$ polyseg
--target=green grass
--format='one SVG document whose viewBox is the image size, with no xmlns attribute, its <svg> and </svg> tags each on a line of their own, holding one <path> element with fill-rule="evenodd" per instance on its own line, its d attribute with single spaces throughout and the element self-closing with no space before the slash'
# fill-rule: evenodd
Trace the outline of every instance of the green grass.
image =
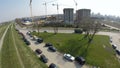
<svg viewBox="0 0 120 68">
<path fill-rule="evenodd" d="M 0 40 L 4 32 L 8 25 L 1 25 L 0 28 Z"/>
<path fill-rule="evenodd" d="M 101 35 L 97 35 L 95 36 L 93 41 L 90 43 L 92 44 L 88 44 L 87 41 L 89 40 L 85 39 L 81 39 L 83 38 L 83 35 L 77 34 L 59 34 L 55 35 L 51 33 L 40 33 L 39 37 L 42 37 L 43 38 L 45 42 L 51 42 L 60 52 L 65 53 L 69 53 L 73 55 L 74 56 L 81 56 L 85 57 L 86 60 L 86 64 L 94 66 L 98 66 L 102 68 L 120 68 L 120 62 L 119 64 L 118 60 L 115 55 L 115 51 L 114 51 L 109 43 L 109 37 L 107 36 Z M 37 33 L 32 33 L 35 35 L 37 35 Z M 87 46 L 89 45 L 89 47 Z"/>
<path fill-rule="evenodd" d="M 11 28 L 9 28 L 5 37 L 2 48 L 1 53 L 1 61 L 2 63 L 1 64 L 2 68 L 21 68 L 20 63 L 18 59 L 18 57 L 13 43 L 12 35 Z"/>
<path fill-rule="evenodd" d="M 47 68 L 47 66 L 41 62 L 34 52 L 24 43 L 21 36 L 17 34 L 19 33 L 17 32 L 13 29 L 11 30 L 14 31 L 14 35 L 16 44 L 19 52 L 20 54 L 20 56 L 22 60 L 25 67 L 26 68 Z"/>
<path fill-rule="evenodd" d="M 33 51 L 25 44 L 21 38 L 20 34 L 19 36 L 18 34 L 17 30 L 16 32 L 14 28 L 9 28 L 9 30 L 8 30 L 6 35 L 4 41 L 1 53 L 1 59 L 2 57 L 1 62 L 2 62 L 1 65 L 2 67 L 0 68 L 22 68 L 21 64 L 20 64 L 16 51 L 15 46 L 13 42 L 14 42 L 12 37 L 12 33 L 14 37 L 16 46 L 20 55 L 21 61 L 22 61 L 25 68 L 47 68 L 47 65 L 46 65 L 39 60 L 39 59 Z M 13 33 L 12 32 L 13 30 Z"/>
</svg>

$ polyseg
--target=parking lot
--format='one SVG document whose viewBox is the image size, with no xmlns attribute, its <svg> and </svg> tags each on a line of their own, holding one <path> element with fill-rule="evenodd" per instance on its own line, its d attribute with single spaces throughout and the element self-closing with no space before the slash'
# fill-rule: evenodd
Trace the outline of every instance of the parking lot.
<svg viewBox="0 0 120 68">
<path fill-rule="evenodd" d="M 53 52 L 52 52 L 47 48 L 49 47 L 44 47 L 45 43 L 41 43 L 39 44 L 35 42 L 37 41 L 32 40 L 32 38 L 28 35 L 26 35 L 26 31 L 22 30 L 21 31 L 25 36 L 31 43 L 31 45 L 29 47 L 35 52 L 36 49 L 38 49 L 42 50 L 42 54 L 44 54 L 48 59 L 48 63 L 46 63 L 48 66 L 52 63 L 56 64 L 59 68 L 88 68 L 86 65 L 84 65 L 81 67 L 79 63 L 78 65 L 78 63 L 74 61 L 72 62 L 67 60 L 63 58 L 63 54 L 58 52 L 59 51 Z M 36 54 L 39 58 L 41 56 L 37 54 Z"/>
</svg>

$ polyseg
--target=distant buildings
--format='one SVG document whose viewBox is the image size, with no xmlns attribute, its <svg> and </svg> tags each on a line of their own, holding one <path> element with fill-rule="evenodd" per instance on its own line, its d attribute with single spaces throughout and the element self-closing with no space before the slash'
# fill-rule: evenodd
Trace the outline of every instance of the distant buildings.
<svg viewBox="0 0 120 68">
<path fill-rule="evenodd" d="M 74 16 L 73 11 L 75 9 L 71 8 L 66 8 L 63 10 L 64 14 L 64 22 L 67 24 L 73 24 L 74 20 L 73 19 Z"/>
<path fill-rule="evenodd" d="M 89 18 L 90 18 L 91 12 L 91 10 L 89 9 L 79 9 L 78 11 L 77 9 L 76 16 L 76 20 L 78 24 L 82 19 Z"/>
</svg>

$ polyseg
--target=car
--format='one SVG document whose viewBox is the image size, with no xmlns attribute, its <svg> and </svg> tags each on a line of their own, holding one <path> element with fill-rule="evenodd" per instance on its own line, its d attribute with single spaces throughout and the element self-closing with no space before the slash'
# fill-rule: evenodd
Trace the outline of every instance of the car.
<svg viewBox="0 0 120 68">
<path fill-rule="evenodd" d="M 37 40 L 37 37 L 35 36 L 32 37 L 33 40 Z"/>
<path fill-rule="evenodd" d="M 30 35 L 31 33 L 31 31 L 29 31 L 25 34 Z"/>
<path fill-rule="evenodd" d="M 75 57 L 71 56 L 73 55 L 67 54 L 65 52 L 64 57 L 64 58 L 70 61 L 74 61 L 75 59 Z"/>
<path fill-rule="evenodd" d="M 41 54 L 43 52 L 39 49 L 37 49 L 35 51 L 37 54 Z"/>
<path fill-rule="evenodd" d="M 76 57 L 75 60 L 76 61 L 81 65 L 84 65 L 86 61 L 85 60 L 83 57 Z"/>
<path fill-rule="evenodd" d="M 120 54 L 120 50 L 116 50 L 116 52 L 119 56 Z"/>
<path fill-rule="evenodd" d="M 27 40 L 25 43 L 28 45 L 32 44 Z"/>
<path fill-rule="evenodd" d="M 54 52 L 56 52 L 56 48 L 52 46 L 49 46 L 48 49 Z"/>
<path fill-rule="evenodd" d="M 51 43 L 47 43 L 46 42 L 45 47 L 53 46 Z"/>
<path fill-rule="evenodd" d="M 112 45 L 113 49 L 116 49 L 117 47 L 117 45 L 113 44 Z"/>
<path fill-rule="evenodd" d="M 40 60 L 45 63 L 49 62 L 48 61 L 48 57 L 47 59 L 46 56 L 42 54 L 40 57 Z"/>
<path fill-rule="evenodd" d="M 57 68 L 57 66 L 53 63 L 52 62 L 49 66 L 49 68 Z"/>
<path fill-rule="evenodd" d="M 42 43 L 43 41 L 43 39 L 42 38 L 38 38 L 37 41 L 38 43 Z"/>
<path fill-rule="evenodd" d="M 26 42 L 27 40 L 27 39 L 23 37 L 23 41 Z"/>
</svg>

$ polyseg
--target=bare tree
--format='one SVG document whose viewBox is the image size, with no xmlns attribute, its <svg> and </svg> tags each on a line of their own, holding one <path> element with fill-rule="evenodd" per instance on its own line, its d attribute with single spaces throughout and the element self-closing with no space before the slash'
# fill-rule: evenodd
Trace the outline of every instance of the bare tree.
<svg viewBox="0 0 120 68">
<path fill-rule="evenodd" d="M 52 23 L 51 23 L 54 30 L 54 33 L 57 34 L 58 32 L 58 23 L 56 19 L 56 17 L 52 16 L 51 15 L 50 19 Z"/>
<path fill-rule="evenodd" d="M 89 44 L 93 39 L 95 35 L 99 30 L 101 26 L 101 23 L 100 25 L 99 21 L 88 18 L 81 20 L 80 24 L 79 25 L 80 29 L 81 27 L 85 33 L 85 34 L 84 38 L 88 38 L 89 42 L 88 40 Z"/>
</svg>

